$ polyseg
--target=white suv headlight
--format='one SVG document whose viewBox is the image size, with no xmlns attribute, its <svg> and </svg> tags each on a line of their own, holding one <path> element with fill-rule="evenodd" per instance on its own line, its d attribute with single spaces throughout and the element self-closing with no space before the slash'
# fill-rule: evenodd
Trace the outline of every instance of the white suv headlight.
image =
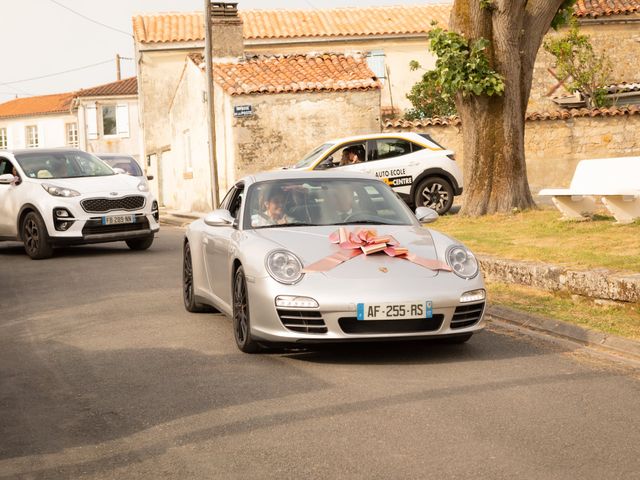
<svg viewBox="0 0 640 480">
<path fill-rule="evenodd" d="M 149 186 L 147 180 L 143 178 L 140 182 L 137 187 L 139 191 L 144 192 L 148 192 L 149 190 Z"/>
<path fill-rule="evenodd" d="M 285 284 L 295 284 L 303 277 L 301 261 L 291 252 L 284 250 L 275 250 L 268 254 L 265 261 L 266 268 L 271 277 L 278 282 Z"/>
<path fill-rule="evenodd" d="M 447 251 L 446 258 L 449 265 L 458 276 L 465 279 L 469 279 L 475 277 L 479 270 L 478 262 L 473 253 L 461 245 L 450 246 Z"/>
<path fill-rule="evenodd" d="M 67 188 L 45 183 L 42 184 L 42 186 L 50 195 L 60 197 L 73 197 L 81 195 L 79 192 L 72 189 Z"/>
</svg>

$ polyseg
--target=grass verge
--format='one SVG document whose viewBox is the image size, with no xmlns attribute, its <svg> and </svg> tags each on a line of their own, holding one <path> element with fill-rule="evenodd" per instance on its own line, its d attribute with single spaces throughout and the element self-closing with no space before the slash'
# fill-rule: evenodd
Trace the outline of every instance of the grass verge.
<svg viewBox="0 0 640 480">
<path fill-rule="evenodd" d="M 628 304 L 608 302 L 600 303 L 588 298 L 576 296 L 563 292 L 556 292 L 552 293 L 525 286 L 495 282 L 488 282 L 487 286 L 489 302 L 549 318 L 566 321 L 606 333 L 617 335 L 640 341 L 640 309 L 638 304 Z"/>
<path fill-rule="evenodd" d="M 605 268 L 622 272 L 633 273 L 640 273 L 640 221 L 627 225 L 616 225 L 612 217 L 597 215 L 591 220 L 582 222 L 560 221 L 560 213 L 556 210 L 542 209 L 509 214 L 496 214 L 475 218 L 463 217 L 458 215 L 442 216 L 433 227 L 462 241 L 475 253 L 493 255 L 508 259 L 538 261 L 580 269 Z"/>
</svg>

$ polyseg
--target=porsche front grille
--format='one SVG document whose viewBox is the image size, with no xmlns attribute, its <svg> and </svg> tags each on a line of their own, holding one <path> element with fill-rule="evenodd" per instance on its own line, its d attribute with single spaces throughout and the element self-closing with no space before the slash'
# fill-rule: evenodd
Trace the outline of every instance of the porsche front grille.
<svg viewBox="0 0 640 480">
<path fill-rule="evenodd" d="M 278 315 L 283 325 L 288 329 L 296 332 L 322 334 L 327 332 L 327 328 L 320 311 L 299 310 L 277 309 Z"/>
<path fill-rule="evenodd" d="M 409 333 L 430 332 L 439 330 L 444 320 L 444 315 L 440 314 L 434 314 L 432 318 L 407 319 L 401 320 L 397 319 L 362 321 L 358 320 L 357 317 L 343 317 L 339 319 L 339 324 L 344 333 L 351 334 L 394 334 Z"/>
<path fill-rule="evenodd" d="M 89 213 L 104 213 L 117 210 L 133 211 L 143 208 L 145 204 L 145 197 L 138 195 L 132 195 L 118 198 L 94 198 L 86 199 L 81 201 L 82 208 Z"/>
<path fill-rule="evenodd" d="M 480 303 L 460 306 L 456 307 L 451 323 L 451 329 L 464 328 L 469 327 L 477 323 L 481 319 L 485 304 L 484 302 Z"/>
</svg>

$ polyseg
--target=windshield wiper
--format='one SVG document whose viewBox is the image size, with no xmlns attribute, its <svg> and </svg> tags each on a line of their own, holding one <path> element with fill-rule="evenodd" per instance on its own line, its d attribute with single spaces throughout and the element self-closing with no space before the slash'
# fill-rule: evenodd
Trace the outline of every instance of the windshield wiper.
<svg viewBox="0 0 640 480">
<path fill-rule="evenodd" d="M 349 221 L 336 223 L 333 225 L 346 225 L 355 224 L 353 225 L 362 224 L 383 225 L 396 225 L 398 224 L 385 222 L 370 220 L 360 220 L 358 221 Z"/>
<path fill-rule="evenodd" d="M 290 222 L 288 223 L 278 224 L 268 225 L 264 225 L 253 227 L 253 229 L 272 228 L 292 227 L 305 226 L 322 226 L 319 224 L 310 223 L 298 222 Z"/>
</svg>

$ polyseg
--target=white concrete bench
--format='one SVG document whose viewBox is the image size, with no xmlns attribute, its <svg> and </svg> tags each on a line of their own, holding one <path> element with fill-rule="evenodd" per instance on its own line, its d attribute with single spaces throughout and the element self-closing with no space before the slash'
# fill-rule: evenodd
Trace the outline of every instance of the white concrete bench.
<svg viewBox="0 0 640 480">
<path fill-rule="evenodd" d="M 578 163 L 569 188 L 565 189 L 544 189 L 539 192 L 539 196 L 551 196 L 554 204 L 563 214 L 563 218 L 578 220 L 584 219 L 595 210 L 599 199 L 619 223 L 629 223 L 640 217 L 640 157 L 622 157 L 615 158 L 583 160 Z"/>
</svg>

